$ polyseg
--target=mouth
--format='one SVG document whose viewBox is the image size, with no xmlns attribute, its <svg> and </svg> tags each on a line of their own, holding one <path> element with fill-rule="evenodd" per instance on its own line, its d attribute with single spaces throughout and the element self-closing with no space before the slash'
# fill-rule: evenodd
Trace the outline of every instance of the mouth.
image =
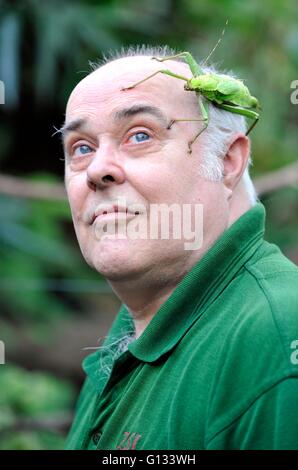
<svg viewBox="0 0 298 470">
<path fill-rule="evenodd" d="M 90 224 L 92 225 L 95 221 L 96 219 L 101 220 L 106 220 L 113 219 L 122 220 L 134 217 L 140 214 L 139 210 L 134 212 L 130 211 L 129 211 L 127 207 L 122 207 L 117 205 L 113 205 L 109 206 L 100 205 L 95 211 L 93 215 L 92 216 Z"/>
</svg>

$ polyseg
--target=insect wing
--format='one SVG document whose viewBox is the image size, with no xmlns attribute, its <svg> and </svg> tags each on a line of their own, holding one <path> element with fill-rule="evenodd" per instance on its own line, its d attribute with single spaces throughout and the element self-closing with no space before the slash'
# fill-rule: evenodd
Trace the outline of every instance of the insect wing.
<svg viewBox="0 0 298 470">
<path fill-rule="evenodd" d="M 218 84 L 217 88 L 218 89 L 216 90 L 225 95 L 230 95 L 239 91 L 239 87 L 240 88 L 237 82 L 233 81 L 220 81 Z"/>
<path fill-rule="evenodd" d="M 207 91 L 216 91 L 218 83 L 218 81 L 214 75 L 208 74 L 204 74 L 199 76 L 192 79 L 191 81 L 193 81 L 195 86 L 196 86 L 202 90 Z"/>
</svg>

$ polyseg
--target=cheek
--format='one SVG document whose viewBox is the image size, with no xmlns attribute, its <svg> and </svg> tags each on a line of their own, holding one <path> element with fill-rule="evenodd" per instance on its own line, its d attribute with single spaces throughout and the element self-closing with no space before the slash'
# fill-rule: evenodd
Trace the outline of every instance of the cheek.
<svg viewBox="0 0 298 470">
<path fill-rule="evenodd" d="M 84 204 L 89 190 L 86 184 L 86 176 L 77 174 L 77 175 L 66 174 L 65 179 L 65 183 L 69 202 L 74 221 L 76 221 L 80 219 L 82 215 L 82 212 L 84 208 Z"/>
<path fill-rule="evenodd" d="M 131 186 L 148 201 L 153 202 L 168 202 L 180 200 L 186 192 L 186 188 L 192 187 L 193 171 L 190 167 L 185 167 L 187 161 L 185 157 L 181 163 L 181 154 L 187 154 L 183 146 L 183 150 L 175 148 L 169 146 L 162 151 L 148 159 L 133 160 L 126 162 L 125 170 Z"/>
</svg>

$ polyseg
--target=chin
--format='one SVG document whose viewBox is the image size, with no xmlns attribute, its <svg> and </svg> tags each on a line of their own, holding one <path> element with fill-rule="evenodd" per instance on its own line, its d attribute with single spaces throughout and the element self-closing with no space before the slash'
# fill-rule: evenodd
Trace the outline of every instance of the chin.
<svg viewBox="0 0 298 470">
<path fill-rule="evenodd" d="M 138 250 L 134 247 L 129 246 L 127 240 L 105 240 L 100 242 L 87 253 L 82 253 L 87 263 L 100 274 L 109 280 L 117 280 L 133 278 L 138 275 L 144 268 L 144 264 L 138 255 Z"/>
<path fill-rule="evenodd" d="M 100 262 L 96 262 L 93 267 L 98 273 L 111 282 L 115 281 L 133 280 L 139 278 L 140 274 L 140 270 L 137 266 L 133 266 L 128 260 L 127 263 L 121 261 L 116 264 L 108 264 Z"/>
</svg>

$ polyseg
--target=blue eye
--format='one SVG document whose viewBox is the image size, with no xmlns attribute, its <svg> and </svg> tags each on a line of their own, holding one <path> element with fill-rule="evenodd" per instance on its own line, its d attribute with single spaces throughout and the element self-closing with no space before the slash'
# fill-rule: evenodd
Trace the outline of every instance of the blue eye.
<svg viewBox="0 0 298 470">
<path fill-rule="evenodd" d="M 85 155 L 90 153 L 91 151 L 92 153 L 92 148 L 89 146 L 85 144 L 82 144 L 75 148 L 74 153 L 75 156 Z M 79 150 L 80 150 L 80 154 L 75 153 Z"/>
<path fill-rule="evenodd" d="M 146 133 L 144 132 L 139 132 L 131 136 L 131 138 L 135 138 L 136 142 L 139 143 L 146 141 L 151 137 Z"/>
</svg>

